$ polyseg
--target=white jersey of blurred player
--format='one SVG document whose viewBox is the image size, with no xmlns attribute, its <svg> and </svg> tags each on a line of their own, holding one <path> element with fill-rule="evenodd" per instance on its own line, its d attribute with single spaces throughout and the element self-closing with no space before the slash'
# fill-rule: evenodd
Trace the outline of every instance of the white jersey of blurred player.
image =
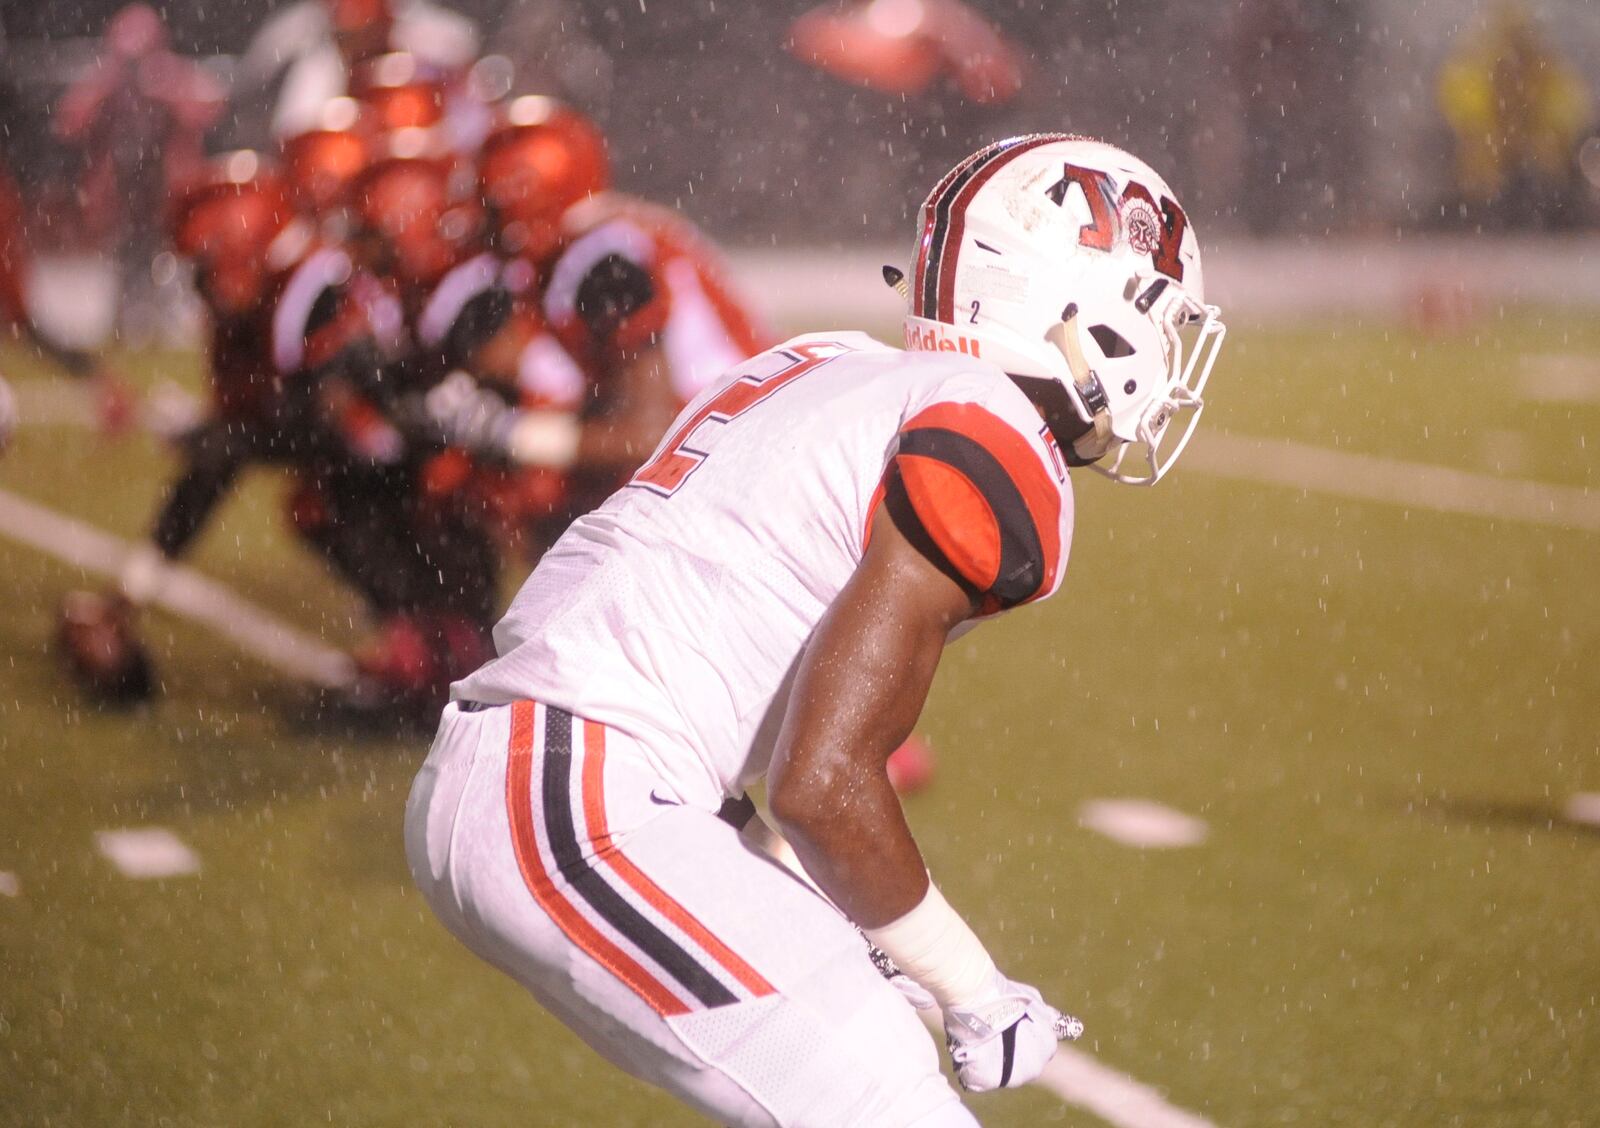
<svg viewBox="0 0 1600 1128">
<path fill-rule="evenodd" d="M 1051 595 L 1061 584 L 1074 511 L 1064 460 L 1028 397 L 953 331 L 944 352 L 903 352 L 851 332 L 800 337 L 740 365 L 693 400 L 628 487 L 575 523 L 540 562 L 494 634 L 499 658 L 459 683 L 407 809 L 407 843 L 413 872 L 436 912 L 469 947 L 516 979 L 609 1060 L 727 1124 L 974 1124 L 940 1073 L 936 1050 L 908 1004 L 874 969 L 856 929 L 822 897 L 746 845 L 716 811 L 766 772 L 796 664 L 819 621 L 861 561 L 880 501 L 909 538 L 979 595 L 986 615 Z"/>
</svg>

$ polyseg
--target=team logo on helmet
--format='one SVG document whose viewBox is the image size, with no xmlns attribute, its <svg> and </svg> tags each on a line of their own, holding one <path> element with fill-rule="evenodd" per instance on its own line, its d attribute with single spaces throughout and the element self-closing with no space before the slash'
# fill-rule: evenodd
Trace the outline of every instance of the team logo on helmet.
<svg viewBox="0 0 1600 1128">
<path fill-rule="evenodd" d="M 1130 248 L 1140 255 L 1152 254 L 1161 246 L 1162 232 L 1161 222 L 1154 209 L 1148 202 L 1138 197 L 1130 197 L 1124 202 L 1122 210 L 1122 223 Z"/>
</svg>

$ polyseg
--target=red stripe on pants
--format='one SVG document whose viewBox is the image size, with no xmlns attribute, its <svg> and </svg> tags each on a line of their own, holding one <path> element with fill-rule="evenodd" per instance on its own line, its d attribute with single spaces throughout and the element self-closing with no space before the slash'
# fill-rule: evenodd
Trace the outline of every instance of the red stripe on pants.
<svg viewBox="0 0 1600 1128">
<path fill-rule="evenodd" d="M 666 1017 L 688 1013 L 690 1008 L 648 971 L 593 926 L 556 888 L 539 853 L 532 802 L 533 767 L 532 758 L 537 705 L 530 700 L 513 703 L 507 769 L 507 804 L 514 849 L 524 883 L 537 903 L 573 943 L 620 979 L 658 1013 Z"/>
<path fill-rule="evenodd" d="M 605 862 L 648 904 L 692 939 L 756 998 L 774 994 L 774 987 L 643 872 L 612 843 L 605 814 L 604 789 L 605 727 L 597 722 L 585 721 L 583 731 L 582 795 L 588 836 L 597 848 L 597 858 Z"/>
</svg>

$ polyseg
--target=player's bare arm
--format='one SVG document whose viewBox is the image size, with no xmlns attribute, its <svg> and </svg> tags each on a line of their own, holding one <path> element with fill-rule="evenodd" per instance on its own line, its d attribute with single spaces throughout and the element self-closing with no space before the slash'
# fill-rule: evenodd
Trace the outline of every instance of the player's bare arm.
<svg viewBox="0 0 1600 1128">
<path fill-rule="evenodd" d="M 906 915 L 928 893 L 927 873 L 886 772 L 887 757 L 908 737 L 922 710 L 948 633 L 976 611 L 973 597 L 915 547 L 881 505 L 874 516 L 873 535 L 859 568 L 829 609 L 805 652 L 768 778 L 769 802 L 775 819 L 813 880 L 860 926 L 872 929 Z"/>
<path fill-rule="evenodd" d="M 979 611 L 979 598 L 913 542 L 917 531 L 900 529 L 885 503 L 874 515 L 870 545 L 857 569 L 825 615 L 805 651 L 768 777 L 769 801 L 775 818 L 812 880 L 942 1007 L 958 1076 L 969 1089 L 1004 1087 L 1033 1077 L 1054 1052 L 1058 1037 L 1078 1035 L 1082 1027 L 1044 1002 L 1033 988 L 1005 979 L 976 935 L 932 886 L 886 770 L 888 756 L 910 733 L 924 705 L 949 631 Z"/>
</svg>

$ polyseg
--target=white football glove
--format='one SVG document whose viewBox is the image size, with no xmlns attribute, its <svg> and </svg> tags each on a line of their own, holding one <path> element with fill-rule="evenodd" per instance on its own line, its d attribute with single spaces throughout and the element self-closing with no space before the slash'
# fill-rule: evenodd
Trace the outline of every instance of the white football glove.
<svg viewBox="0 0 1600 1128">
<path fill-rule="evenodd" d="M 993 995 L 970 1007 L 950 1008 L 943 1013 L 947 1044 L 959 1083 L 968 1091 L 978 1092 L 1020 1086 L 1035 1080 L 1063 1040 L 1075 1040 L 1084 1032 L 1082 1023 L 1045 1003 L 1035 988 L 1008 980 L 995 972 Z"/>
<path fill-rule="evenodd" d="M 423 400 L 424 418 L 435 429 L 437 437 L 445 444 L 460 447 L 474 454 L 505 455 L 510 429 L 514 422 L 514 411 L 503 399 L 480 385 L 469 375 L 458 370 L 452 372 L 426 393 Z"/>
</svg>

